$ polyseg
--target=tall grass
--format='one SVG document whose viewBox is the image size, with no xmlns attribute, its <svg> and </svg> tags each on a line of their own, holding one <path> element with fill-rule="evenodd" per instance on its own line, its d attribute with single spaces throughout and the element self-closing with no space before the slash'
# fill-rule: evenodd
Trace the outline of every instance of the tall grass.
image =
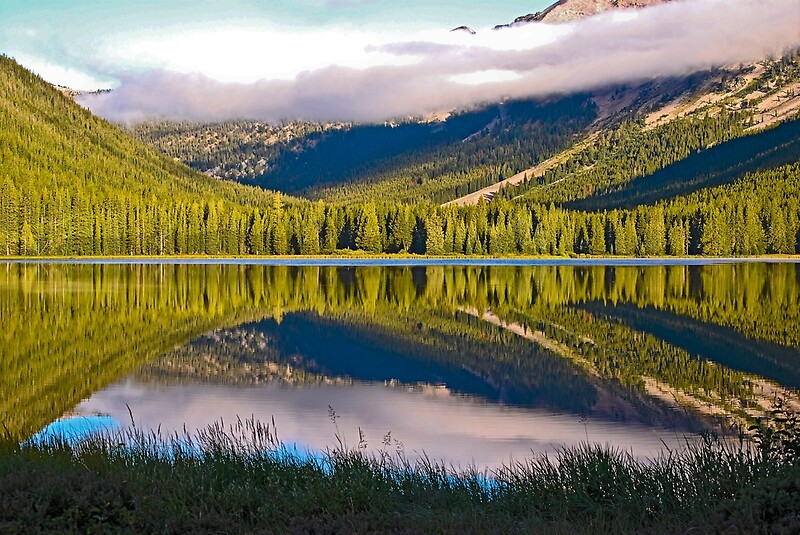
<svg viewBox="0 0 800 535">
<path fill-rule="evenodd" d="M 370 455 L 360 444 L 349 449 L 342 440 L 337 447 L 315 456 L 289 449 L 278 440 L 274 425 L 247 420 L 225 426 L 221 422 L 197 433 L 166 436 L 135 429 L 94 436 L 77 443 L 56 437 L 26 445 L 5 440 L 0 449 L 0 532 L 21 533 L 44 531 L 73 532 L 217 533 L 276 532 L 442 532 L 449 533 L 482 532 L 605 533 L 636 532 L 797 532 L 800 528 L 800 428 L 795 417 L 787 415 L 755 430 L 755 442 L 709 436 L 643 462 L 623 450 L 588 444 L 515 463 L 493 471 L 458 469 L 425 457 L 411 462 L 400 450 L 383 449 Z"/>
</svg>

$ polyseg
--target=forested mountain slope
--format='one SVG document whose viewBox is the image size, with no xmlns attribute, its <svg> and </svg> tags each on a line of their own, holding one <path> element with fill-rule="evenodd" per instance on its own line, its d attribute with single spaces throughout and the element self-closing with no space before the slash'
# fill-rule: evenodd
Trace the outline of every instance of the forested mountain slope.
<svg viewBox="0 0 800 535">
<path fill-rule="evenodd" d="M 797 162 L 730 179 L 727 184 L 625 210 L 584 212 L 561 207 L 537 198 L 506 199 L 464 207 L 442 207 L 424 200 L 411 204 L 392 201 L 388 194 L 377 201 L 341 204 L 293 200 L 285 203 L 280 195 L 200 175 L 142 145 L 111 125 L 91 116 L 56 90 L 4 57 L 0 79 L 3 97 L 0 101 L 0 152 L 3 164 L 0 168 L 0 255 L 325 254 L 356 249 L 372 253 L 393 253 L 491 255 L 536 254 L 540 255 L 611 254 L 626 256 L 792 254 L 800 250 L 800 170 Z M 700 117 L 694 116 L 648 129 L 632 122 L 597 138 L 607 140 L 564 164 L 621 170 L 622 184 L 649 170 L 655 170 L 718 141 L 742 134 L 754 117 L 732 112 Z M 637 157 L 637 150 L 653 148 L 655 158 Z M 573 199 L 589 197 L 577 181 Z M 633 154 L 631 161 L 616 156 Z"/>
<path fill-rule="evenodd" d="M 716 84 L 709 86 L 706 79 L 695 94 L 686 94 L 664 102 L 647 114 L 635 113 L 621 116 L 623 122 L 600 130 L 591 142 L 569 152 L 554 165 L 525 184 L 504 190 L 501 196 L 508 199 L 523 196 L 526 200 L 544 203 L 571 203 L 574 207 L 598 209 L 637 205 L 732 181 L 746 173 L 796 161 L 798 132 L 792 121 L 797 118 L 800 103 L 800 55 L 793 53 L 778 59 L 739 69 L 736 77 L 727 79 L 728 70 L 718 74 Z"/>
<path fill-rule="evenodd" d="M 140 139 L 208 174 L 314 199 L 347 203 L 366 203 L 380 199 L 386 201 L 447 203 L 498 183 L 515 174 L 527 172 L 554 155 L 560 163 L 535 181 L 504 196 L 518 196 L 541 185 L 565 181 L 561 186 L 530 193 L 526 198 L 543 202 L 566 202 L 619 191 L 627 181 L 649 175 L 700 150 L 794 118 L 800 113 L 800 56 L 796 52 L 748 64 L 721 66 L 681 76 L 643 80 L 597 88 L 589 94 L 516 102 L 486 103 L 467 110 L 442 110 L 436 116 L 408 118 L 372 125 L 292 123 L 274 126 L 252 121 L 201 124 L 153 122 L 133 126 L 132 131 Z M 541 11 L 518 17 L 513 23 L 497 25 L 496 30 L 515 25 L 569 22 L 611 10 L 642 8 L 666 3 L 672 0 L 559 0 Z M 738 174 L 766 168 L 760 164 L 742 168 Z M 792 162 L 788 159 L 772 158 L 773 166 Z M 632 206 L 639 202 L 616 201 L 615 206 Z M 653 196 L 641 198 L 641 202 L 656 200 Z M 672 195 L 688 192 L 675 190 Z"/>
<path fill-rule="evenodd" d="M 560 151 L 571 156 L 537 182 L 540 186 L 569 177 L 568 195 L 550 198 L 549 190 L 541 200 L 566 201 L 611 191 L 625 181 L 644 176 L 685 157 L 693 151 L 753 133 L 796 116 L 800 107 L 800 64 L 796 53 L 751 65 L 731 66 L 676 78 L 601 89 L 593 93 L 545 101 L 504 102 L 425 121 L 417 119 L 379 125 L 332 124 L 328 125 L 292 124 L 272 127 L 252 121 L 203 125 L 147 123 L 133 127 L 134 134 L 168 154 L 210 174 L 317 199 L 362 204 L 377 199 L 407 202 L 426 200 L 443 204 L 527 170 Z M 608 157 L 620 174 L 605 165 L 595 166 L 598 157 Z M 573 145 L 585 141 L 590 134 L 592 141 L 574 155 Z M 608 187 L 601 182 L 618 179 Z M 531 189 L 531 184 L 514 195 Z"/>
<path fill-rule="evenodd" d="M 596 117 L 596 108 L 586 94 L 546 101 L 518 101 L 486 106 L 427 121 L 418 119 L 374 125 L 287 125 L 275 129 L 282 137 L 259 123 L 245 122 L 195 126 L 186 124 L 146 123 L 134 126 L 132 132 L 142 140 L 204 172 L 250 184 L 316 199 L 355 202 L 367 202 L 374 199 L 377 187 L 381 199 L 406 201 L 424 199 L 441 202 L 481 188 L 537 163 L 573 143 Z M 198 138 L 196 129 L 201 129 L 202 137 Z"/>
<path fill-rule="evenodd" d="M 131 134 L 170 157 L 182 161 L 194 169 L 215 177 L 246 182 L 267 173 L 281 153 L 299 153 L 313 146 L 322 133 L 328 130 L 350 128 L 350 123 L 334 123 L 324 124 L 305 122 L 291 122 L 275 125 L 260 121 L 251 120 L 229 121 L 213 123 L 178 122 L 163 120 L 151 120 L 125 126 Z"/>
<path fill-rule="evenodd" d="M 234 238 L 222 229 L 223 225 L 237 226 L 245 224 L 250 211 L 273 204 L 274 195 L 265 191 L 204 176 L 164 156 L 80 107 L 60 92 L 7 57 L 0 56 L 0 235 L 0 254 L 10 255 L 21 254 L 57 255 L 68 254 L 154 254 L 176 252 L 203 252 L 206 243 Z"/>
<path fill-rule="evenodd" d="M 566 204 L 569 208 L 586 209 L 630 208 L 663 200 L 702 189 L 732 182 L 744 174 L 796 162 L 800 153 L 800 120 L 793 120 L 758 134 L 731 140 L 691 154 L 687 157 L 650 174 L 636 178 L 614 189 L 601 194 L 597 192 L 593 196 Z"/>
</svg>

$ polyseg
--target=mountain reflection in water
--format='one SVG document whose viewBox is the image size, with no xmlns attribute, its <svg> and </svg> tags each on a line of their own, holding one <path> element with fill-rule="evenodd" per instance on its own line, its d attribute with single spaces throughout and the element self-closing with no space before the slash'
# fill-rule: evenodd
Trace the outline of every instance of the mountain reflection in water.
<svg viewBox="0 0 800 535">
<path fill-rule="evenodd" d="M 545 265 L 315 266 L 240 264 L 62 264 L 54 263 L 0 264 L 0 365 L 0 414 L 7 430 L 23 441 L 58 418 L 74 414 L 109 414 L 123 424 L 129 421 L 126 402 L 140 425 L 170 431 L 240 418 L 276 419 L 281 439 L 307 447 L 333 446 L 336 430 L 328 415 L 328 405 L 336 411 L 338 426 L 354 446 L 361 426 L 370 445 L 379 448 L 386 433 L 403 443 L 406 454 L 419 451 L 457 463 L 486 465 L 586 440 L 604 442 L 645 456 L 704 428 L 723 430 L 731 423 L 744 425 L 767 413 L 775 396 L 786 397 L 791 407 L 798 407 L 796 386 L 800 371 L 800 270 L 798 264 L 650 265 Z"/>
</svg>

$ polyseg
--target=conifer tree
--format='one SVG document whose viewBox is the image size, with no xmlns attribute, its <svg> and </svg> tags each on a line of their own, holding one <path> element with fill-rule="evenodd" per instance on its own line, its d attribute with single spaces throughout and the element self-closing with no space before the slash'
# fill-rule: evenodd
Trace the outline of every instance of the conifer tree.
<svg viewBox="0 0 800 535">
<path fill-rule="evenodd" d="M 358 222 L 358 227 L 356 233 L 356 247 L 361 250 L 366 252 L 373 253 L 381 252 L 382 249 L 381 236 L 375 204 L 369 203 L 363 207 Z"/>
<path fill-rule="evenodd" d="M 426 235 L 425 246 L 425 253 L 429 255 L 440 255 L 445 252 L 444 245 L 444 234 L 441 221 L 435 210 L 425 219 L 425 231 Z"/>
</svg>

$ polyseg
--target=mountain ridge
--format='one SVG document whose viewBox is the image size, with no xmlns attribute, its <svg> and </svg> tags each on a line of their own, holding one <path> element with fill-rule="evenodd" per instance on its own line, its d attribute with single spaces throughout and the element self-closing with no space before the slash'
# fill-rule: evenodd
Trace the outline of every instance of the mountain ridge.
<svg viewBox="0 0 800 535">
<path fill-rule="evenodd" d="M 494 26 L 495 30 L 536 22 L 540 22 L 556 24 L 565 23 L 599 14 L 606 11 L 618 9 L 637 9 L 667 3 L 672 0 L 559 0 L 541 11 L 524 15 L 516 18 L 513 22 Z"/>
</svg>

